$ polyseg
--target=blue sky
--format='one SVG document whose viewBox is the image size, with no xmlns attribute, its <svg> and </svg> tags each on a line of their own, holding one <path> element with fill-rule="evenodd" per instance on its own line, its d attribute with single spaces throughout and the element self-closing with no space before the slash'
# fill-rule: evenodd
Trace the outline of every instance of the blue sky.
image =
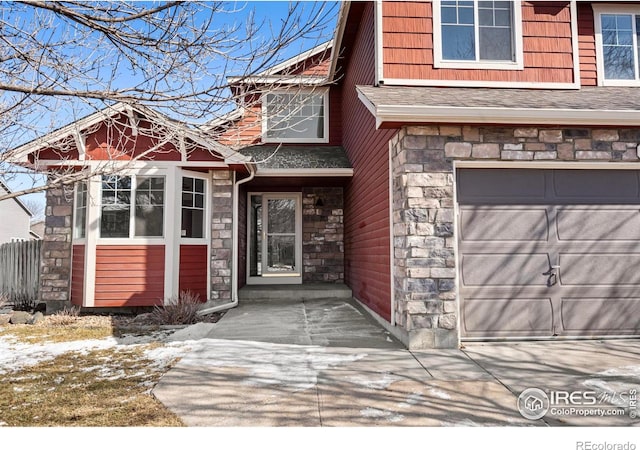
<svg viewBox="0 0 640 450">
<path fill-rule="evenodd" d="M 286 17 L 290 7 L 290 1 L 268 1 L 235 2 L 227 2 L 226 6 L 238 11 L 232 14 L 220 15 L 220 19 L 214 21 L 214 26 L 220 26 L 220 24 L 244 24 L 252 12 L 256 22 L 266 21 L 261 33 L 264 39 L 269 39 L 272 32 L 280 27 L 282 22 Z M 331 38 L 335 27 L 340 1 L 335 2 L 326 2 L 329 16 L 326 29 L 321 32 L 313 32 L 309 34 L 308 38 L 294 43 L 278 54 L 278 59 L 275 63 L 280 62 Z M 55 115 L 42 115 L 37 119 L 42 125 L 43 130 L 65 125 L 86 114 L 92 112 L 87 108 L 77 108 L 56 108 Z M 32 185 L 33 179 L 27 176 L 18 176 L 13 179 L 6 180 L 11 189 L 16 190 L 24 189 Z M 321 5 L 320 2 L 307 1 L 299 3 L 303 13 L 309 14 Z M 39 193 L 27 195 L 22 198 L 30 198 L 44 205 L 44 193 Z M 133 82 L 130 76 L 123 76 L 122 80 L 115 80 L 114 84 L 120 86 Z M 36 136 L 25 136 L 21 137 L 23 141 Z M 105 67 L 109 68 L 109 62 L 105 61 Z M 237 73 L 227 73 L 224 75 L 237 75 Z"/>
</svg>

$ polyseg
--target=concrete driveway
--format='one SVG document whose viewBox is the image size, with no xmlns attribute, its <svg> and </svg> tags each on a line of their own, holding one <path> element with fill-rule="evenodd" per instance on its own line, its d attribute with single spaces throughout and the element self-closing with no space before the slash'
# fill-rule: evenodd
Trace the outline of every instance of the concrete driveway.
<svg viewBox="0 0 640 450">
<path fill-rule="evenodd" d="M 460 350 L 407 351 L 352 301 L 325 299 L 298 303 L 246 303 L 230 311 L 216 324 L 198 324 L 176 333 L 174 340 L 193 340 L 193 350 L 165 375 L 152 393 L 191 426 L 473 426 L 638 425 L 629 397 L 640 385 L 640 340 L 467 344 Z M 528 387 L 558 394 L 561 402 L 550 404 L 546 416 L 536 420 L 525 419 L 518 410 L 518 395 Z M 612 414 L 606 411 L 623 411 L 623 416 L 585 416 L 588 407 L 590 414 Z M 573 395 L 564 409 L 564 391 Z M 584 406 L 595 398 L 598 404 Z"/>
</svg>

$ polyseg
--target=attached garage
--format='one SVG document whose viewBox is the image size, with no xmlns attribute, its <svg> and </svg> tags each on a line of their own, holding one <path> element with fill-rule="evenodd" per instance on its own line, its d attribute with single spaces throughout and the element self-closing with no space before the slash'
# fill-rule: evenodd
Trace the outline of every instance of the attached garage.
<svg viewBox="0 0 640 450">
<path fill-rule="evenodd" d="M 456 172 L 459 300 L 460 304 L 460 334 L 463 339 L 625 336 L 640 336 L 640 170 L 485 169 L 460 167 Z"/>
</svg>

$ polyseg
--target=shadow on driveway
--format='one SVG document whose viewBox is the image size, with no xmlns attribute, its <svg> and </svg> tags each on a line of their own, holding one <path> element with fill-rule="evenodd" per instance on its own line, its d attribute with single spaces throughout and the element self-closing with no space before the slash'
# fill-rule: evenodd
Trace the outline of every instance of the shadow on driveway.
<svg viewBox="0 0 640 450">
<path fill-rule="evenodd" d="M 354 303 L 342 300 L 325 299 L 298 303 L 246 303 L 230 311 L 217 324 L 199 324 L 173 335 L 176 340 L 189 339 L 193 349 L 161 379 L 152 393 L 189 426 L 461 426 L 628 425 L 636 423 L 628 417 L 589 417 L 526 419 L 517 411 L 517 397 L 526 387 L 598 389 L 627 389 L 640 381 L 640 341 L 498 344 L 468 344 L 461 350 L 408 351 Z"/>
</svg>

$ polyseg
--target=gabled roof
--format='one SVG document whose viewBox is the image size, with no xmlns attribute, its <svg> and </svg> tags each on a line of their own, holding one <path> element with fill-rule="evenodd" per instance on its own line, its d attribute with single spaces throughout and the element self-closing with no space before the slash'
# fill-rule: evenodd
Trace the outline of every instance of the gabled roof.
<svg viewBox="0 0 640 450">
<path fill-rule="evenodd" d="M 31 217 L 34 215 L 18 197 L 13 197 L 12 199 L 17 202 L 20 207 Z M 12 192 L 8 186 L 1 180 L 0 181 L 0 189 L 5 191 L 8 194 L 12 193 Z"/>
<path fill-rule="evenodd" d="M 167 116 L 142 105 L 131 105 L 123 103 L 116 103 L 96 112 L 15 148 L 12 152 L 12 161 L 21 164 L 28 163 L 27 158 L 29 154 L 52 145 L 67 137 L 76 135 L 96 124 L 120 114 L 128 114 L 133 117 L 133 113 L 136 112 L 146 118 L 169 127 L 178 128 L 188 138 L 223 157 L 225 162 L 238 163 L 248 162 L 247 158 L 226 146 L 207 138 L 206 134 L 199 129 L 190 127 L 186 124 L 172 119 Z"/>
<path fill-rule="evenodd" d="M 296 74 L 292 73 L 303 62 L 316 56 L 321 55 L 333 49 L 333 39 L 315 47 L 307 51 L 301 53 L 275 66 L 251 76 L 230 76 L 226 78 L 230 84 L 292 84 L 317 85 L 326 83 L 329 77 L 324 76 Z M 333 58 L 333 50 L 330 57 Z"/>
<path fill-rule="evenodd" d="M 562 90 L 494 88 L 457 88 L 390 86 L 357 86 L 358 96 L 376 118 L 377 125 L 405 123 L 488 123 L 547 125 L 640 126 L 640 111 L 638 107 L 638 90 L 634 87 L 584 87 L 578 90 Z"/>
</svg>

